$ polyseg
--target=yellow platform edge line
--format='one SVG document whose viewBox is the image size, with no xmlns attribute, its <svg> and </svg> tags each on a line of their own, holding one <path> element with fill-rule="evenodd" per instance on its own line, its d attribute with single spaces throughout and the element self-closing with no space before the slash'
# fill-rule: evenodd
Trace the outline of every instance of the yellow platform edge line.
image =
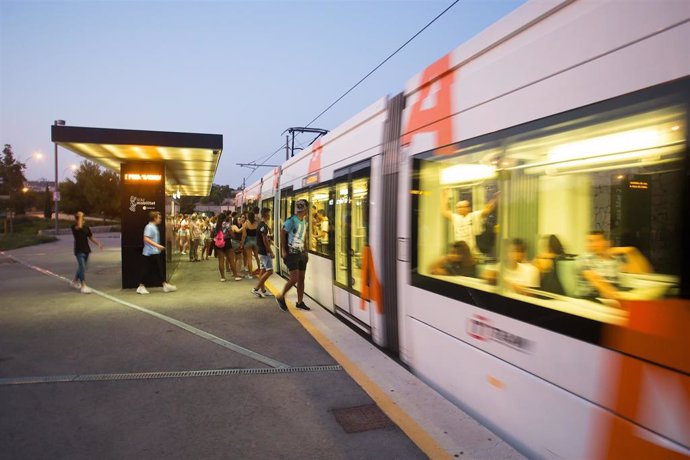
<svg viewBox="0 0 690 460">
<path fill-rule="evenodd" d="M 290 303 L 289 311 L 314 338 L 343 368 L 355 381 L 377 404 L 390 419 L 431 459 L 452 459 L 451 455 L 436 442 L 434 438 L 430 435 L 389 396 L 356 365 L 303 314 Z M 277 296 L 279 292 L 268 280 L 265 284 L 272 293 Z"/>
</svg>

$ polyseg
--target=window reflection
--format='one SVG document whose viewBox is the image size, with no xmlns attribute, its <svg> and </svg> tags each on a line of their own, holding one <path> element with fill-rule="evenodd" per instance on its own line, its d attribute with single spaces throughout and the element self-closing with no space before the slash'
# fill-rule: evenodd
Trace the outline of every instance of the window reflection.
<svg viewBox="0 0 690 460">
<path fill-rule="evenodd" d="M 657 99 L 546 127 L 489 143 L 460 146 L 454 156 L 437 156 L 432 152 L 418 156 L 416 173 L 419 180 L 417 226 L 417 271 L 422 274 L 493 292 L 564 311 L 604 320 L 620 314 L 620 300 L 645 300 L 677 296 L 680 270 L 680 229 L 684 150 L 686 143 L 686 110 L 684 106 Z"/>
<path fill-rule="evenodd" d="M 348 182 L 341 182 L 336 185 L 335 214 L 335 239 L 335 271 L 336 281 L 342 285 L 348 286 L 348 237 L 350 225 L 349 208 L 349 204 L 350 200 Z"/>
<path fill-rule="evenodd" d="M 363 247 L 367 244 L 368 230 L 368 178 L 361 178 L 352 181 L 352 225 L 351 229 L 352 233 L 351 270 L 352 282 L 352 286 L 358 293 L 361 289 L 361 276 Z"/>
<path fill-rule="evenodd" d="M 330 234 L 332 231 L 331 227 L 330 216 L 332 201 L 329 187 L 324 187 L 312 190 L 310 194 L 311 198 L 310 229 L 310 250 L 322 254 L 326 256 L 330 256 L 329 244 Z"/>
</svg>

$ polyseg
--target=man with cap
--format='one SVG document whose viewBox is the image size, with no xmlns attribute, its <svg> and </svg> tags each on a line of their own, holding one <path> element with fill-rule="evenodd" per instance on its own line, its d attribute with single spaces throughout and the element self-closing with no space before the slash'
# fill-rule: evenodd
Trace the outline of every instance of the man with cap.
<svg viewBox="0 0 690 460">
<path fill-rule="evenodd" d="M 285 301 L 285 295 L 295 284 L 297 288 L 297 301 L 296 308 L 304 310 L 311 310 L 303 301 L 304 291 L 304 284 L 308 255 L 306 245 L 308 238 L 307 230 L 308 224 L 306 219 L 308 210 L 308 204 L 306 200 L 301 199 L 296 202 L 295 213 L 285 222 L 281 231 L 280 239 L 281 243 L 281 254 L 286 265 L 289 271 L 289 280 L 285 285 L 281 294 L 276 297 L 279 306 L 282 311 L 287 311 L 287 305 Z"/>
</svg>

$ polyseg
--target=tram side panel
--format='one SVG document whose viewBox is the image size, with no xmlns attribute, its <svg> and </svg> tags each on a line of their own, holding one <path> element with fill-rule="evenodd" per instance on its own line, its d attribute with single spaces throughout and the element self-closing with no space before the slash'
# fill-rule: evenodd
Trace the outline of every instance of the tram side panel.
<svg viewBox="0 0 690 460">
<path fill-rule="evenodd" d="M 310 260 L 305 281 L 305 291 L 327 309 L 340 313 L 345 318 L 371 335 L 376 343 L 383 343 L 382 316 L 377 301 L 381 293 L 375 289 L 380 283 L 377 277 L 381 269 L 381 261 L 379 211 L 381 204 L 380 156 L 386 99 L 381 99 L 316 142 L 307 150 L 283 165 L 280 178 L 280 189 L 285 190 L 292 187 L 292 200 L 304 198 L 312 202 L 318 194 L 331 193 L 330 207 L 346 206 L 351 214 L 346 221 L 334 212 L 331 217 L 333 253 L 328 256 L 318 251 L 310 251 Z M 346 268 L 347 276 L 341 277 L 335 273 L 340 269 L 343 274 L 341 263 Z"/>
<path fill-rule="evenodd" d="M 410 83 L 404 119 L 403 148 L 408 158 L 401 176 L 399 230 L 399 293 L 401 312 L 401 358 L 428 382 L 536 457 L 605 458 L 606 451 L 596 450 L 609 445 L 609 454 L 622 445 L 614 443 L 617 436 L 628 444 L 645 445 L 648 452 L 669 456 L 688 455 L 688 435 L 677 428 L 687 425 L 687 399 L 681 396 L 688 387 L 687 374 L 636 361 L 643 388 L 618 405 L 610 395 L 625 391 L 624 376 L 610 378 L 610 368 L 625 356 L 580 339 L 545 330 L 430 293 L 436 283 L 424 290 L 412 286 L 411 272 L 429 265 L 431 258 L 413 260 L 420 249 L 440 256 L 444 253 L 442 217 L 426 213 L 413 228 L 413 213 L 424 214 L 414 201 L 441 202 L 439 181 L 412 167 L 410 156 L 439 148 L 432 156 L 450 159 L 455 155 L 477 151 L 477 163 L 488 156 L 509 160 L 512 143 L 487 138 L 485 150 L 474 145 L 444 147 L 458 140 L 489 133 L 683 77 L 690 73 L 688 55 L 690 32 L 688 3 L 671 2 L 667 11 L 657 15 L 654 2 L 640 3 L 622 12 L 616 5 L 577 1 L 453 72 L 453 62 L 462 62 L 468 50 L 461 47 L 423 72 Z M 556 309 L 567 314 L 584 314 L 595 335 L 604 325 L 625 326 L 627 319 L 619 307 L 575 301 L 535 300 L 526 297 L 520 301 Z M 647 113 L 621 118 L 621 124 L 649 119 L 651 129 L 664 131 L 666 124 L 654 124 L 652 112 L 680 121 L 668 124 L 668 130 L 678 131 L 687 115 L 687 99 L 680 98 L 681 110 L 674 103 Z M 656 147 L 660 160 L 677 168 L 687 156 L 685 133 Z M 511 191 L 518 192 L 504 176 L 496 179 L 501 193 L 499 208 L 502 229 L 513 229 Z M 678 277 L 662 274 L 648 277 L 657 293 L 674 291 Z M 595 177 L 572 174 L 566 178 L 578 194 L 589 189 Z M 576 253 L 584 251 L 584 236 L 573 232 L 568 241 Z M 476 295 L 488 290 L 480 282 L 461 282 L 455 292 L 471 287 Z M 654 399 L 665 408 L 663 416 L 648 409 Z M 488 201 L 482 190 L 475 190 L 479 207 Z M 619 24 L 623 34 L 613 34 L 605 25 Z M 663 396 L 654 391 L 655 383 L 670 390 Z M 509 245 L 498 242 L 497 258 Z M 591 31 L 582 47 L 581 29 Z M 535 219 L 534 234 L 545 228 Z M 596 220 L 585 220 L 587 228 L 595 228 Z M 549 203 L 539 194 L 541 210 Z M 535 344 L 531 350 L 519 350 L 521 345 Z M 565 44 L 556 51 L 548 43 Z M 513 76 L 507 69 L 525 69 Z M 568 117 L 557 117 L 554 122 L 568 122 Z M 597 435 L 589 429 L 607 427 Z M 564 205 L 562 209 L 574 211 L 579 207 Z M 638 408 L 625 414 L 625 405 Z M 668 150 L 674 141 L 681 149 Z M 521 308 L 520 304 L 512 302 L 508 308 Z"/>
</svg>

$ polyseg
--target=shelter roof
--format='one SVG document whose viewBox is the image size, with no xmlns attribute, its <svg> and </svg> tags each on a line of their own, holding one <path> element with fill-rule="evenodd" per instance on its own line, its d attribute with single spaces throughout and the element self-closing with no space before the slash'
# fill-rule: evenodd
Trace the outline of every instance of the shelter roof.
<svg viewBox="0 0 690 460">
<path fill-rule="evenodd" d="M 54 125 L 51 132 L 53 141 L 62 147 L 105 167 L 119 173 L 121 163 L 132 161 L 165 161 L 165 173 L 166 194 L 171 195 L 178 190 L 181 195 L 204 196 L 209 195 L 223 148 L 223 135 L 171 132 L 112 129 Z"/>
</svg>

